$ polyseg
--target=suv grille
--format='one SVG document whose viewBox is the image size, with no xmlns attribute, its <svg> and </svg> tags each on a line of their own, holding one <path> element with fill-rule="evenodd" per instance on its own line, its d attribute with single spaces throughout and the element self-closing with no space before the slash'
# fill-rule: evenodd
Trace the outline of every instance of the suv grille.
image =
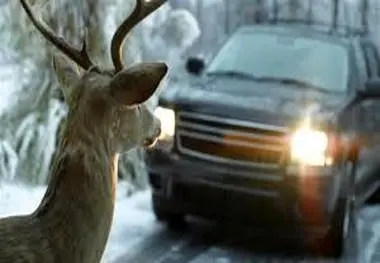
<svg viewBox="0 0 380 263">
<path fill-rule="evenodd" d="M 178 112 L 176 137 L 178 149 L 180 153 L 207 160 L 222 163 L 268 168 L 274 168 L 278 166 L 285 144 L 284 140 L 287 131 L 285 128 L 257 123 L 249 122 L 202 114 L 187 112 Z"/>
</svg>

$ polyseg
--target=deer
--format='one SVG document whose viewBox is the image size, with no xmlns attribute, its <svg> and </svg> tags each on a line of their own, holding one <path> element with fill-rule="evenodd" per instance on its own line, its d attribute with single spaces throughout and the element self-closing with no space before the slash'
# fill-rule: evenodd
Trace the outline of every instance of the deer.
<svg viewBox="0 0 380 263">
<path fill-rule="evenodd" d="M 37 16 L 28 0 L 20 0 L 22 8 L 39 33 L 57 49 L 52 60 L 52 66 L 68 107 L 68 111 L 63 131 L 60 136 L 55 156 L 53 158 L 48 185 L 40 203 L 31 214 L 10 216 L 0 219 L 0 263 L 51 263 L 55 262 L 70 263 L 95 263 L 101 261 L 108 239 L 113 217 L 117 179 L 118 159 L 120 154 L 137 147 L 153 147 L 161 132 L 161 123 L 145 103 L 154 93 L 166 75 L 169 67 L 163 62 L 143 62 L 125 68 L 122 62 L 122 48 L 123 42 L 132 29 L 145 18 L 164 4 L 166 0 L 151 0 L 147 2 L 137 0 L 131 13 L 116 30 L 111 40 L 111 53 L 113 69 L 104 69 L 92 63 L 87 52 L 86 39 L 79 50 L 57 34 Z"/>
</svg>

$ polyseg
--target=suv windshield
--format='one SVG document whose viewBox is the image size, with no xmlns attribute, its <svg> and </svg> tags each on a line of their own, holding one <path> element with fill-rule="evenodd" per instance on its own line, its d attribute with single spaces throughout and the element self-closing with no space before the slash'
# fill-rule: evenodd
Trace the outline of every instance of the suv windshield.
<svg viewBox="0 0 380 263">
<path fill-rule="evenodd" d="M 348 51 L 344 46 L 312 38 L 289 36 L 285 35 L 260 32 L 239 32 L 230 38 L 212 61 L 207 69 L 206 73 L 211 75 L 226 72 L 234 72 L 249 76 L 255 76 L 258 80 L 263 79 L 284 79 L 298 81 L 304 83 L 309 83 L 310 85 L 329 92 L 343 92 L 347 89 L 348 75 Z"/>
</svg>

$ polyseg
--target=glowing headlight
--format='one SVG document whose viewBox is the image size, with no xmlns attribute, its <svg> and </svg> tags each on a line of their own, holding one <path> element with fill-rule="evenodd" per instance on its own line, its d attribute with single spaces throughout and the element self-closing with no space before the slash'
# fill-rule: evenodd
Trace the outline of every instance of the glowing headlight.
<svg viewBox="0 0 380 263">
<path fill-rule="evenodd" d="M 311 129 L 312 128 L 301 128 L 294 133 L 291 138 L 290 146 L 291 154 L 292 161 L 298 163 L 305 165 L 317 166 L 330 165 L 332 160 L 326 156 L 326 151 L 328 147 L 328 137 L 325 132 Z"/>
<path fill-rule="evenodd" d="M 173 110 L 166 108 L 161 107 L 157 107 L 154 113 L 156 117 L 160 119 L 161 123 L 161 134 L 160 139 L 161 139 L 174 136 L 175 128 L 175 114 Z"/>
</svg>

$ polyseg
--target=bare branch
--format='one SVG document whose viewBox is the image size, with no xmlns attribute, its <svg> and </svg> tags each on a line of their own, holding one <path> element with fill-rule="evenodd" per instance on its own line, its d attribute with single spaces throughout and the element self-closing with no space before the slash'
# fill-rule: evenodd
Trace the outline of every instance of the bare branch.
<svg viewBox="0 0 380 263">
<path fill-rule="evenodd" d="M 90 59 L 87 52 L 86 47 L 85 41 L 81 49 L 77 49 L 67 42 L 61 37 L 55 34 L 41 19 L 36 17 L 36 16 L 32 11 L 31 7 L 27 0 L 20 0 L 22 6 L 28 16 L 33 24 L 36 28 L 43 36 L 45 38 L 49 41 L 56 47 L 71 59 L 80 66 L 86 70 L 92 66 L 93 64 Z"/>
</svg>

